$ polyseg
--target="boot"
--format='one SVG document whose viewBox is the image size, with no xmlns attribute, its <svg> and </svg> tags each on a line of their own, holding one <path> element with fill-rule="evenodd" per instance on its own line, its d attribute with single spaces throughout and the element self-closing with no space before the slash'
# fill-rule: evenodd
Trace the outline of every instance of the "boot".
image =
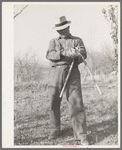
<svg viewBox="0 0 122 150">
<path fill-rule="evenodd" d="M 90 143 L 88 139 L 87 134 L 82 134 L 81 139 L 81 145 L 90 145 Z"/>
</svg>

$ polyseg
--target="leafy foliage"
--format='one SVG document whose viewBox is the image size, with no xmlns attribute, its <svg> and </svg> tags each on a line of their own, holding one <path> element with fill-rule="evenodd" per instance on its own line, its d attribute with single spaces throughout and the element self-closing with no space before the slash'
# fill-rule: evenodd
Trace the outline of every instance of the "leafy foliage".
<svg viewBox="0 0 122 150">
<path fill-rule="evenodd" d="M 112 40 L 113 38 L 114 48 L 113 54 L 114 56 L 114 65 L 115 63 L 114 68 L 114 70 L 116 70 L 118 65 L 118 6 L 116 5 L 110 5 L 106 10 L 105 7 L 102 11 L 102 12 L 104 15 L 104 16 L 106 19 L 110 24 L 111 28 L 111 33 L 110 33 Z"/>
</svg>

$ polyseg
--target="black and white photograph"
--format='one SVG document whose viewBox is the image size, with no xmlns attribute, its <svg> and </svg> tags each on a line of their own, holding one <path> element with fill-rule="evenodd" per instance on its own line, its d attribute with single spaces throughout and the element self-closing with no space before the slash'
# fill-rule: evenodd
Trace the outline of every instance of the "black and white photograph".
<svg viewBox="0 0 122 150">
<path fill-rule="evenodd" d="M 3 67 L 2 76 L 3 76 L 2 83 L 3 94 L 2 101 L 2 129 L 3 133 L 2 138 L 2 142 L 3 148 L 75 148 L 120 148 L 120 3 L 118 2 L 4 2 L 2 6 L 2 18 L 3 22 L 2 27 L 2 53 L 2 63 Z"/>
</svg>

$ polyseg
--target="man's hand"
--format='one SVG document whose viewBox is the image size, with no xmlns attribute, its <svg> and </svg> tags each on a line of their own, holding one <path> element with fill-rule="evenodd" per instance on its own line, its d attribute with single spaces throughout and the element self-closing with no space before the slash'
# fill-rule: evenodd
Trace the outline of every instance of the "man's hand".
<svg viewBox="0 0 122 150">
<path fill-rule="evenodd" d="M 70 48 L 69 51 L 68 51 L 71 58 L 75 58 L 79 55 L 76 49 L 72 48 Z"/>
<path fill-rule="evenodd" d="M 85 52 L 84 51 L 84 47 L 75 47 L 75 48 L 77 52 L 81 57 L 81 54 L 84 59 L 86 56 Z"/>
<path fill-rule="evenodd" d="M 73 58 L 75 58 L 79 55 L 76 49 L 72 48 L 71 48 L 67 50 L 61 50 L 60 53 L 61 55 Z"/>
<path fill-rule="evenodd" d="M 62 48 L 60 51 L 60 55 L 63 56 L 65 56 L 65 50 Z"/>
<path fill-rule="evenodd" d="M 75 48 L 78 54 L 79 53 L 81 54 L 84 53 L 84 47 L 80 47 L 82 46 L 78 47 L 75 47 Z"/>
</svg>

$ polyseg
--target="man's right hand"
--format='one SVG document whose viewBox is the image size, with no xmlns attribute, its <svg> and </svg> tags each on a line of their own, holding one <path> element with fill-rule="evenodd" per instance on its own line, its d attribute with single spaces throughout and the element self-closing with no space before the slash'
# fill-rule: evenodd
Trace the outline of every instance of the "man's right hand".
<svg viewBox="0 0 122 150">
<path fill-rule="evenodd" d="M 67 50 L 61 50 L 61 55 L 73 58 L 79 57 L 77 56 L 79 55 L 76 49 L 72 48 L 71 48 Z"/>
</svg>

